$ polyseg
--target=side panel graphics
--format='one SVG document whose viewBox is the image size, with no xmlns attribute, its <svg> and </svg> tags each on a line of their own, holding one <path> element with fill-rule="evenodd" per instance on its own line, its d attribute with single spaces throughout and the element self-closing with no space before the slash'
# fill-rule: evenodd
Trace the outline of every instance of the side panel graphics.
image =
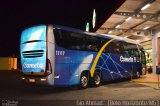
<svg viewBox="0 0 160 106">
<path fill-rule="evenodd" d="M 60 75 L 60 78 L 59 79 L 55 79 L 55 84 L 58 85 L 64 85 L 62 84 L 69 85 L 77 84 L 79 83 L 80 75 L 82 71 L 86 70 L 90 71 L 90 72 L 93 77 L 95 70 L 101 70 L 102 74 L 103 74 L 103 78 L 105 81 L 109 81 L 118 79 L 123 78 L 129 78 L 132 76 L 136 75 L 136 69 L 133 67 L 139 67 L 140 65 L 139 57 L 127 54 L 116 54 L 104 52 L 103 51 L 113 40 L 109 40 L 111 41 L 106 42 L 101 48 L 97 54 L 97 52 L 87 51 L 78 51 L 65 49 L 57 45 L 56 44 L 55 59 L 55 73 L 56 75 Z"/>
</svg>

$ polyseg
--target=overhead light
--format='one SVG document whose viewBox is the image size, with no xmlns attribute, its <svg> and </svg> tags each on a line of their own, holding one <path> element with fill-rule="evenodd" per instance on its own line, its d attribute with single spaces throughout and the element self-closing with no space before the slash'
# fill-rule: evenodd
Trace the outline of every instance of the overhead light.
<svg viewBox="0 0 160 106">
<path fill-rule="evenodd" d="M 144 50 L 147 52 L 152 52 L 152 49 L 148 50 Z"/>
<path fill-rule="evenodd" d="M 119 28 L 121 26 L 119 25 L 118 25 L 114 28 Z"/>
<path fill-rule="evenodd" d="M 148 26 L 143 28 L 145 30 L 151 27 Z"/>
<path fill-rule="evenodd" d="M 140 40 L 135 40 L 138 42 L 140 42 Z"/>
<path fill-rule="evenodd" d="M 125 21 L 130 21 L 128 20 L 132 19 L 132 17 L 128 17 Z"/>
<path fill-rule="evenodd" d="M 111 31 L 108 32 L 109 34 L 113 32 Z"/>
<path fill-rule="evenodd" d="M 147 4 L 140 9 L 143 10 L 144 10 L 148 8 L 151 4 Z"/>
</svg>

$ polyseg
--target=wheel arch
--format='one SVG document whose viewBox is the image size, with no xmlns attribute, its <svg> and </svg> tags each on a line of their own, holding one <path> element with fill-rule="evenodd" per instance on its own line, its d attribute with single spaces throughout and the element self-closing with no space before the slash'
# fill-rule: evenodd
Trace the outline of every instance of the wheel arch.
<svg viewBox="0 0 160 106">
<path fill-rule="evenodd" d="M 83 70 L 82 72 L 81 70 L 80 76 L 81 78 L 82 73 L 88 74 L 89 81 L 92 77 L 91 78 L 91 74 L 89 70 Z M 99 74 L 100 72 L 101 78 L 102 82 L 103 81 L 103 77 L 102 70 L 98 69 L 96 69 L 94 73 L 98 72 Z"/>
<path fill-rule="evenodd" d="M 102 71 L 103 70 L 97 69 L 96 68 L 95 73 L 97 72 L 100 73 L 101 77 L 101 80 L 103 80 L 103 76 Z"/>
<path fill-rule="evenodd" d="M 98 72 L 99 74 L 100 72 L 101 77 L 101 81 L 103 81 L 103 77 L 102 70 L 98 69 L 96 69 L 94 73 L 94 74 Z M 89 71 L 89 78 L 92 79 L 94 77 L 91 77 L 91 73 Z"/>
<path fill-rule="evenodd" d="M 84 73 L 88 75 L 88 78 L 90 78 L 90 71 L 88 70 L 83 70 L 82 72 L 81 70 L 80 76 L 80 78 L 83 73 Z"/>
</svg>

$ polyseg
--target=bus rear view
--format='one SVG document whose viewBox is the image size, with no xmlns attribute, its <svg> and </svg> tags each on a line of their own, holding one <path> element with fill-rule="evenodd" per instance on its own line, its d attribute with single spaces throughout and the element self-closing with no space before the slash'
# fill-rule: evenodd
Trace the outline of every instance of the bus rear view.
<svg viewBox="0 0 160 106">
<path fill-rule="evenodd" d="M 47 44 L 48 46 L 47 37 L 47 27 L 44 25 L 40 25 L 42 26 L 37 26 L 29 28 L 23 31 L 21 37 L 20 46 L 21 64 L 21 71 L 23 76 L 24 74 L 24 78 L 21 79 L 24 79 L 26 82 L 31 83 L 40 83 L 53 84 L 53 82 L 49 81 L 49 77 L 50 77 L 52 72 L 50 64 L 50 60 L 48 59 L 47 52 Z"/>
<path fill-rule="evenodd" d="M 47 85 L 58 86 L 78 85 L 82 88 L 87 88 L 88 85 L 96 86 L 100 85 L 102 81 L 110 81 L 128 78 L 135 77 L 140 78 L 141 70 L 145 68 L 145 56 L 142 58 L 142 52 L 140 52 L 139 46 L 136 42 L 120 38 L 101 35 L 93 33 L 89 33 L 75 29 L 62 26 L 54 25 L 43 25 L 39 26 L 35 26 L 27 29 L 22 32 L 20 48 L 21 60 L 22 71 L 21 71 L 24 76 L 23 80 L 29 83 L 42 83 Z M 144 62 L 141 62 L 143 58 Z M 133 67 L 133 69 L 130 68 Z"/>
</svg>

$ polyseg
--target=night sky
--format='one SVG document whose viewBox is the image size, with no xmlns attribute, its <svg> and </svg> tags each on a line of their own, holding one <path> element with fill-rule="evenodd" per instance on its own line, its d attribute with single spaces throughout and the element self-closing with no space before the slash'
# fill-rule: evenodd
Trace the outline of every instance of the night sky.
<svg viewBox="0 0 160 106">
<path fill-rule="evenodd" d="M 19 50 L 20 44 L 19 46 L 21 32 L 26 28 L 34 25 L 45 24 L 55 24 L 73 27 L 74 28 L 85 30 L 86 22 L 90 22 L 91 25 L 93 10 L 95 7 L 97 15 L 96 24 L 96 28 L 90 30 L 93 32 L 100 27 L 109 16 L 126 0 L 40 0 L 30 0 L 1 0 L 0 3 L 0 38 L 0 57 L 4 57 L 12 56 L 19 57 Z"/>
</svg>

